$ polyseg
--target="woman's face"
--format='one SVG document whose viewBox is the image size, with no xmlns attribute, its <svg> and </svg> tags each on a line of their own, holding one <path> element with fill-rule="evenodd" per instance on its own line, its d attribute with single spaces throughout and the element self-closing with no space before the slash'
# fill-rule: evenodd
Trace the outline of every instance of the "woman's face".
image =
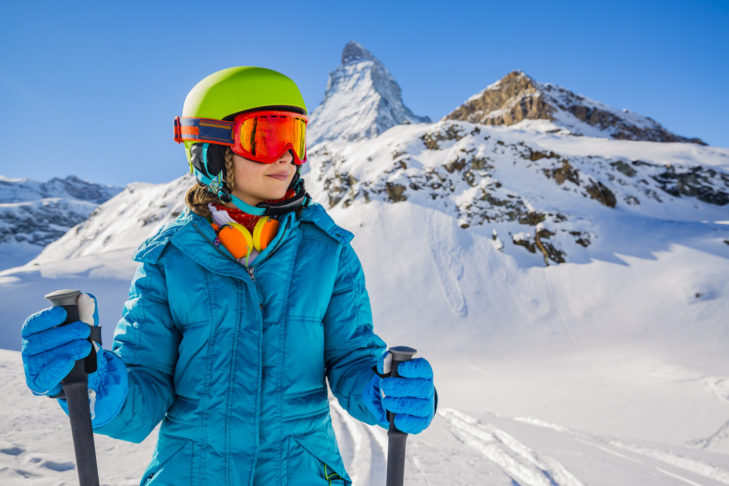
<svg viewBox="0 0 729 486">
<path fill-rule="evenodd" d="M 270 164 L 259 163 L 233 153 L 233 166 L 235 181 L 235 187 L 232 194 L 247 203 L 254 206 L 263 201 L 280 199 L 284 197 L 297 168 L 292 162 L 293 158 L 292 152 L 288 151 L 275 162 Z"/>
</svg>

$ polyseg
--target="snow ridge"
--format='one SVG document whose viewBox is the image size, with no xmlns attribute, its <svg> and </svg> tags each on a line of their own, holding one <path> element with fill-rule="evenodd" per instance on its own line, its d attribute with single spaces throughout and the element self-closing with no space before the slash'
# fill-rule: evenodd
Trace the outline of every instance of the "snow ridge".
<svg viewBox="0 0 729 486">
<path fill-rule="evenodd" d="M 31 263 L 39 265 L 116 251 L 126 251 L 130 257 L 135 249 L 146 239 L 152 236 L 162 224 L 174 220 L 185 207 L 184 197 L 186 190 L 195 183 L 193 177 L 188 174 L 166 184 L 131 183 L 115 197 L 97 208 L 89 218 L 46 247 Z"/>
</svg>

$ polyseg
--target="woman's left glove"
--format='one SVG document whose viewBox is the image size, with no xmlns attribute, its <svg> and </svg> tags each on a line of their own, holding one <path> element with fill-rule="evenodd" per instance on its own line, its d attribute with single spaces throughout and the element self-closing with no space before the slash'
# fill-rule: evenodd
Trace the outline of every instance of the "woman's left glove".
<svg viewBox="0 0 729 486">
<path fill-rule="evenodd" d="M 389 423 L 386 411 L 395 414 L 394 423 L 397 428 L 403 432 L 410 434 L 418 434 L 428 427 L 434 417 L 437 406 L 437 394 L 434 387 L 432 367 L 425 358 L 415 358 L 409 361 L 401 362 L 398 366 L 398 378 L 389 377 L 390 371 L 391 356 L 388 351 L 377 363 L 377 374 L 370 381 L 363 393 L 364 402 L 367 407 L 375 416 L 382 427 L 389 428 Z"/>
</svg>

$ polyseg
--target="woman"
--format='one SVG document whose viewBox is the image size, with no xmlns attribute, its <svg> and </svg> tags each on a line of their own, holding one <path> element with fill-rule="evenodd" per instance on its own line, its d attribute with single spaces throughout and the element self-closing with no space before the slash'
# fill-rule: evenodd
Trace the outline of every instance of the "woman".
<svg viewBox="0 0 729 486">
<path fill-rule="evenodd" d="M 386 378 L 385 343 L 373 332 L 371 312 L 361 265 L 349 243 L 353 235 L 334 224 L 320 205 L 311 203 L 298 170 L 305 161 L 306 106 L 295 83 L 278 72 L 256 67 L 235 67 L 216 72 L 199 82 L 186 97 L 182 117 L 175 120 L 175 141 L 182 142 L 197 183 L 186 195 L 188 210 L 141 245 L 134 258 L 140 262 L 110 351 L 97 352 L 98 371 L 89 376 L 89 387 L 94 393 L 94 432 L 139 443 L 162 421 L 154 457 L 142 479 L 141 485 L 274 484 L 308 485 L 349 484 L 331 424 L 325 377 L 340 404 L 357 420 L 388 427 L 386 410 L 395 414 L 395 423 L 403 432 L 418 433 L 428 426 L 436 410 L 431 366 L 422 358 L 400 365 L 401 378 Z M 55 328 L 65 319 L 65 310 L 55 307 L 29 317 L 23 327 L 23 356 L 28 386 L 37 394 L 59 397 L 60 383 L 76 361 L 90 354 L 89 325 L 79 322 Z M 78 305 L 94 315 L 95 300 L 82 293 Z"/>
</svg>

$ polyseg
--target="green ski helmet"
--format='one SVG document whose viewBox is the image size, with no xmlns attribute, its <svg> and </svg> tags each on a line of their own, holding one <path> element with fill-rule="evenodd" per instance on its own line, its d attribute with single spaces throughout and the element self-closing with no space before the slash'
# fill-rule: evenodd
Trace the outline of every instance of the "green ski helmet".
<svg viewBox="0 0 729 486">
<path fill-rule="evenodd" d="M 205 118 L 220 120 L 233 120 L 239 113 L 261 109 L 289 111 L 306 115 L 307 111 L 303 98 L 296 84 L 288 77 L 276 71 L 260 67 L 242 66 L 224 69 L 211 74 L 196 84 L 188 94 L 183 105 L 182 117 Z M 248 205 L 229 193 L 229 189 L 224 187 L 225 173 L 224 155 L 226 146 L 213 143 L 205 143 L 185 141 L 184 145 L 188 163 L 198 182 L 206 185 L 224 201 L 233 201 L 241 210 L 254 214 L 279 214 L 284 211 L 261 210 Z M 308 205 L 310 199 L 303 189 L 303 180 L 299 179 L 298 171 L 292 183 Z"/>
</svg>

